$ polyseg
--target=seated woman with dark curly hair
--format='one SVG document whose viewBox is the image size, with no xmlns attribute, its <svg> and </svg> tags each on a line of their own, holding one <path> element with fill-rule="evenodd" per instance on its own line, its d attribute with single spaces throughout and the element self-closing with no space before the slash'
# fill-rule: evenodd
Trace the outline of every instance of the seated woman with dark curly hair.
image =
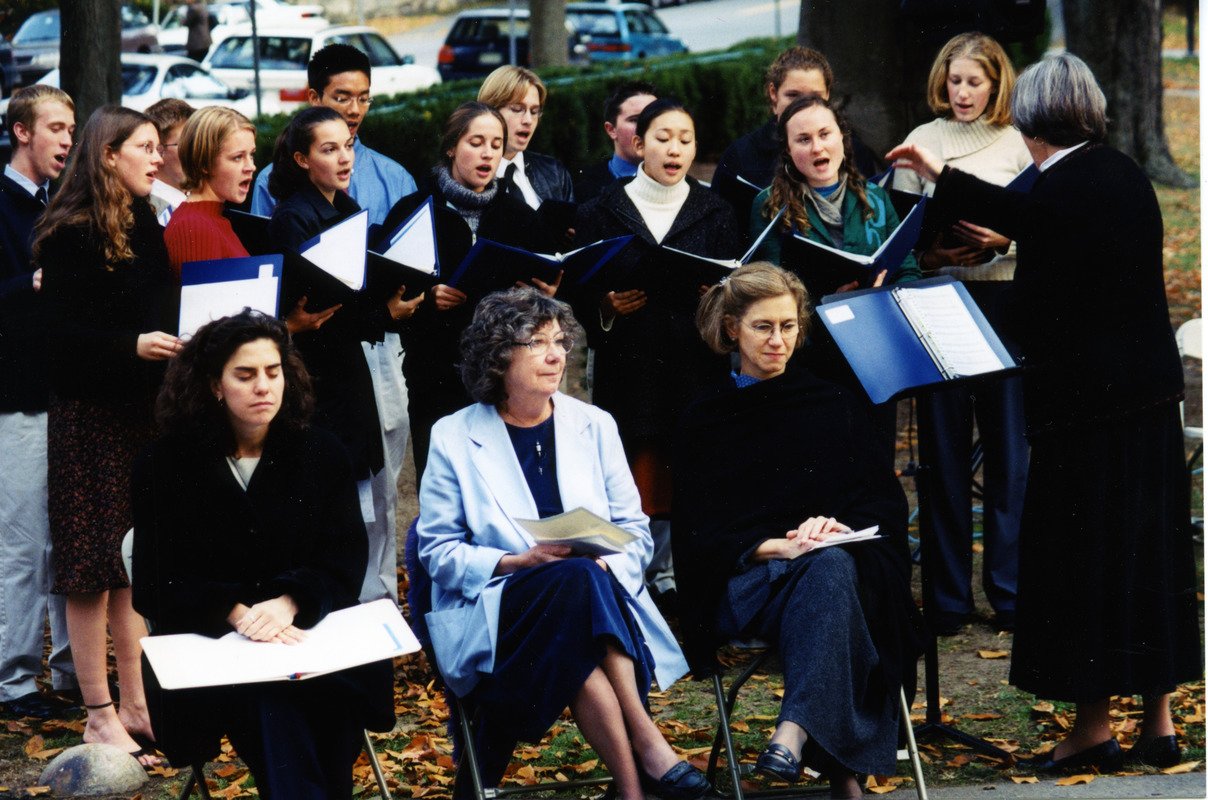
<svg viewBox="0 0 1208 800">
<path fill-rule="evenodd" d="M 612 774 L 623 800 L 641 800 L 644 790 L 667 800 L 696 800 L 711 789 L 701 772 L 679 760 L 643 707 L 652 674 L 663 689 L 683 674 L 687 666 L 675 639 L 644 588 L 643 571 L 652 555 L 652 539 L 611 415 L 557 392 L 574 338 L 581 330 L 567 305 L 528 288 L 492 294 L 481 302 L 461 340 L 463 382 L 478 403 L 440 420 L 433 428 L 428 463 L 421 483 L 417 557 L 432 580 L 432 611 L 426 617 L 438 664 L 449 688 L 460 697 L 472 697 L 484 710 L 479 742 L 484 784 L 498 784 L 517 740 L 538 741 L 568 704 L 582 732 Z M 515 520 L 545 517 L 580 507 L 611 521 L 637 537 L 623 552 L 594 559 L 577 557 L 568 546 L 539 545 Z"/>
<path fill-rule="evenodd" d="M 866 415 L 850 394 L 802 369 L 785 370 L 788 361 L 809 330 L 807 291 L 795 275 L 765 262 L 743 266 L 704 295 L 696 318 L 700 334 L 716 353 L 737 353 L 741 370 L 697 399 L 686 411 L 678 433 L 673 544 L 686 649 L 694 675 L 707 675 L 715 667 L 714 648 L 736 637 L 761 639 L 777 647 L 783 665 L 785 690 L 779 718 L 771 742 L 757 760 L 756 769 L 786 782 L 798 781 L 803 763 L 828 775 L 833 798 L 860 795 L 856 773 L 892 774 L 896 769 L 900 685 L 913 688 L 920 619 L 910 593 L 906 498 L 891 465 L 873 438 Z M 843 533 L 876 525 L 882 538 L 832 546 Z"/>
<path fill-rule="evenodd" d="M 158 634 L 195 633 L 216 637 L 234 630 L 256 642 L 295 643 L 330 612 L 356 604 L 367 560 L 367 539 L 348 452 L 332 435 L 306 424 L 313 406 L 309 377 L 282 322 L 249 310 L 203 326 L 172 362 L 158 400 L 157 416 L 166 434 L 136 461 L 132 486 L 135 524 L 133 601 Z M 361 729 L 389 730 L 394 724 L 391 662 L 383 661 L 308 680 L 162 691 L 144 660 L 149 707 L 158 745 L 175 763 L 191 763 L 216 751 L 224 732 L 252 770 L 261 798 L 351 798 L 352 766 L 360 750 Z"/>
</svg>

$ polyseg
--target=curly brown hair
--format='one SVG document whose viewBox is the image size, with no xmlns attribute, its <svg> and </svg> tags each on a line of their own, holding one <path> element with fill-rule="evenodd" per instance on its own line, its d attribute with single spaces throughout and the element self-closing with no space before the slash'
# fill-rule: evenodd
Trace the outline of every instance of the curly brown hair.
<svg viewBox="0 0 1208 800">
<path fill-rule="evenodd" d="M 33 260 L 38 261 L 44 240 L 61 228 L 86 224 L 99 234 L 104 243 L 106 267 L 112 272 L 115 264 L 131 260 L 135 257 L 128 237 L 134 223 L 131 194 L 122 183 L 115 169 L 107 163 L 107 156 L 118 149 L 143 125 L 154 126 L 154 122 L 142 113 L 118 106 L 107 105 L 96 109 L 85 125 L 66 171 L 60 191 L 55 195 L 35 229 Z"/>
<path fill-rule="evenodd" d="M 867 196 L 865 179 L 856 168 L 850 128 L 844 116 L 828 101 L 819 97 L 808 96 L 795 99 L 780 116 L 777 125 L 780 150 L 776 169 L 768 197 L 762 206 L 761 213 L 765 219 L 772 220 L 784 208 L 788 208 L 778 226 L 785 231 L 795 229 L 802 235 L 811 229 L 806 206 L 806 180 L 793 163 L 789 148 L 787 124 L 797 114 L 810 107 L 819 106 L 831 111 L 843 136 L 844 159 L 839 168 L 839 178 L 856 197 L 864 219 L 872 218 L 873 212 Z"/>
<path fill-rule="evenodd" d="M 281 407 L 271 425 L 271 430 L 283 428 L 299 430 L 307 427 L 314 405 L 310 375 L 295 348 L 284 322 L 246 307 L 242 312 L 206 324 L 186 343 L 178 355 L 171 360 L 156 402 L 156 418 L 165 433 L 176 433 L 199 437 L 228 454 L 236 453 L 236 438 L 227 414 L 214 395 L 212 385 L 221 379 L 225 366 L 242 345 L 263 339 L 273 341 L 280 354 L 285 387 Z"/>
</svg>

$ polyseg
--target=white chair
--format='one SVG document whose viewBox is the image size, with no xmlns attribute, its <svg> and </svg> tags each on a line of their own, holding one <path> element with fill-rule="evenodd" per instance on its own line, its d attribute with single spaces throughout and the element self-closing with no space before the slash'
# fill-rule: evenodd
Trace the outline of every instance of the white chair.
<svg viewBox="0 0 1208 800">
<path fill-rule="evenodd" d="M 1203 360 L 1203 335 L 1201 318 L 1194 318 L 1182 324 L 1176 332 L 1176 341 L 1181 357 Z M 1202 458 L 1204 437 L 1202 424 L 1198 426 L 1187 426 L 1184 413 L 1185 403 L 1180 402 L 1180 413 L 1185 439 L 1197 443 L 1194 451 L 1188 461 L 1188 480 L 1193 480 L 1195 475 L 1203 473 L 1203 467 L 1195 468 L 1195 463 Z M 1193 524 L 1203 522 L 1201 517 L 1191 516 Z"/>
</svg>

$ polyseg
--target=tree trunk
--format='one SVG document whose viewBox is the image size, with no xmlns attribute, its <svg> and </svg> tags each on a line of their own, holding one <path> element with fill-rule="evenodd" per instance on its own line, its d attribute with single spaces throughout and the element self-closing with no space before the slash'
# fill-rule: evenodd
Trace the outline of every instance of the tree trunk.
<svg viewBox="0 0 1208 800">
<path fill-rule="evenodd" d="M 853 129 L 879 157 L 899 143 L 914 127 L 932 118 L 925 101 L 927 74 L 940 46 L 921 41 L 917 33 L 902 23 L 897 14 L 898 0 L 802 0 L 799 21 L 798 43 L 818 50 L 826 55 L 836 77 L 832 97 L 843 109 Z"/>
<path fill-rule="evenodd" d="M 565 0 L 533 0 L 530 4 L 530 47 L 531 65 L 535 69 L 551 66 L 564 66 L 568 64 L 568 39 L 565 26 L 566 19 Z"/>
<path fill-rule="evenodd" d="M 1107 99 L 1109 121 L 1107 143 L 1134 158 L 1152 179 L 1172 186 L 1191 187 L 1196 183 L 1174 163 L 1166 141 L 1162 111 L 1163 107 L 1160 0 L 1063 0 L 1068 50 L 1083 59 L 1094 73 Z"/>
<path fill-rule="evenodd" d="M 61 18 L 61 38 L 60 61 L 61 87 L 74 101 L 77 124 L 81 129 L 95 109 L 109 103 L 121 103 L 120 51 L 121 43 L 119 3 L 114 0 L 63 0 L 60 10 Z"/>
</svg>

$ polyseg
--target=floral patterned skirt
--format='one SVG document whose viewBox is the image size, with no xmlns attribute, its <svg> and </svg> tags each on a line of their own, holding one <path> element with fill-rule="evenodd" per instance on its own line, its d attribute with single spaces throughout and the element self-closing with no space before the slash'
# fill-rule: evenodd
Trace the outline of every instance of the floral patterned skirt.
<svg viewBox="0 0 1208 800">
<path fill-rule="evenodd" d="M 92 593 L 130 586 L 121 558 L 121 541 L 133 524 L 129 481 L 134 459 L 154 437 L 150 412 L 142 406 L 104 405 L 52 395 L 48 418 L 48 507 L 55 573 L 54 594 Z"/>
</svg>

